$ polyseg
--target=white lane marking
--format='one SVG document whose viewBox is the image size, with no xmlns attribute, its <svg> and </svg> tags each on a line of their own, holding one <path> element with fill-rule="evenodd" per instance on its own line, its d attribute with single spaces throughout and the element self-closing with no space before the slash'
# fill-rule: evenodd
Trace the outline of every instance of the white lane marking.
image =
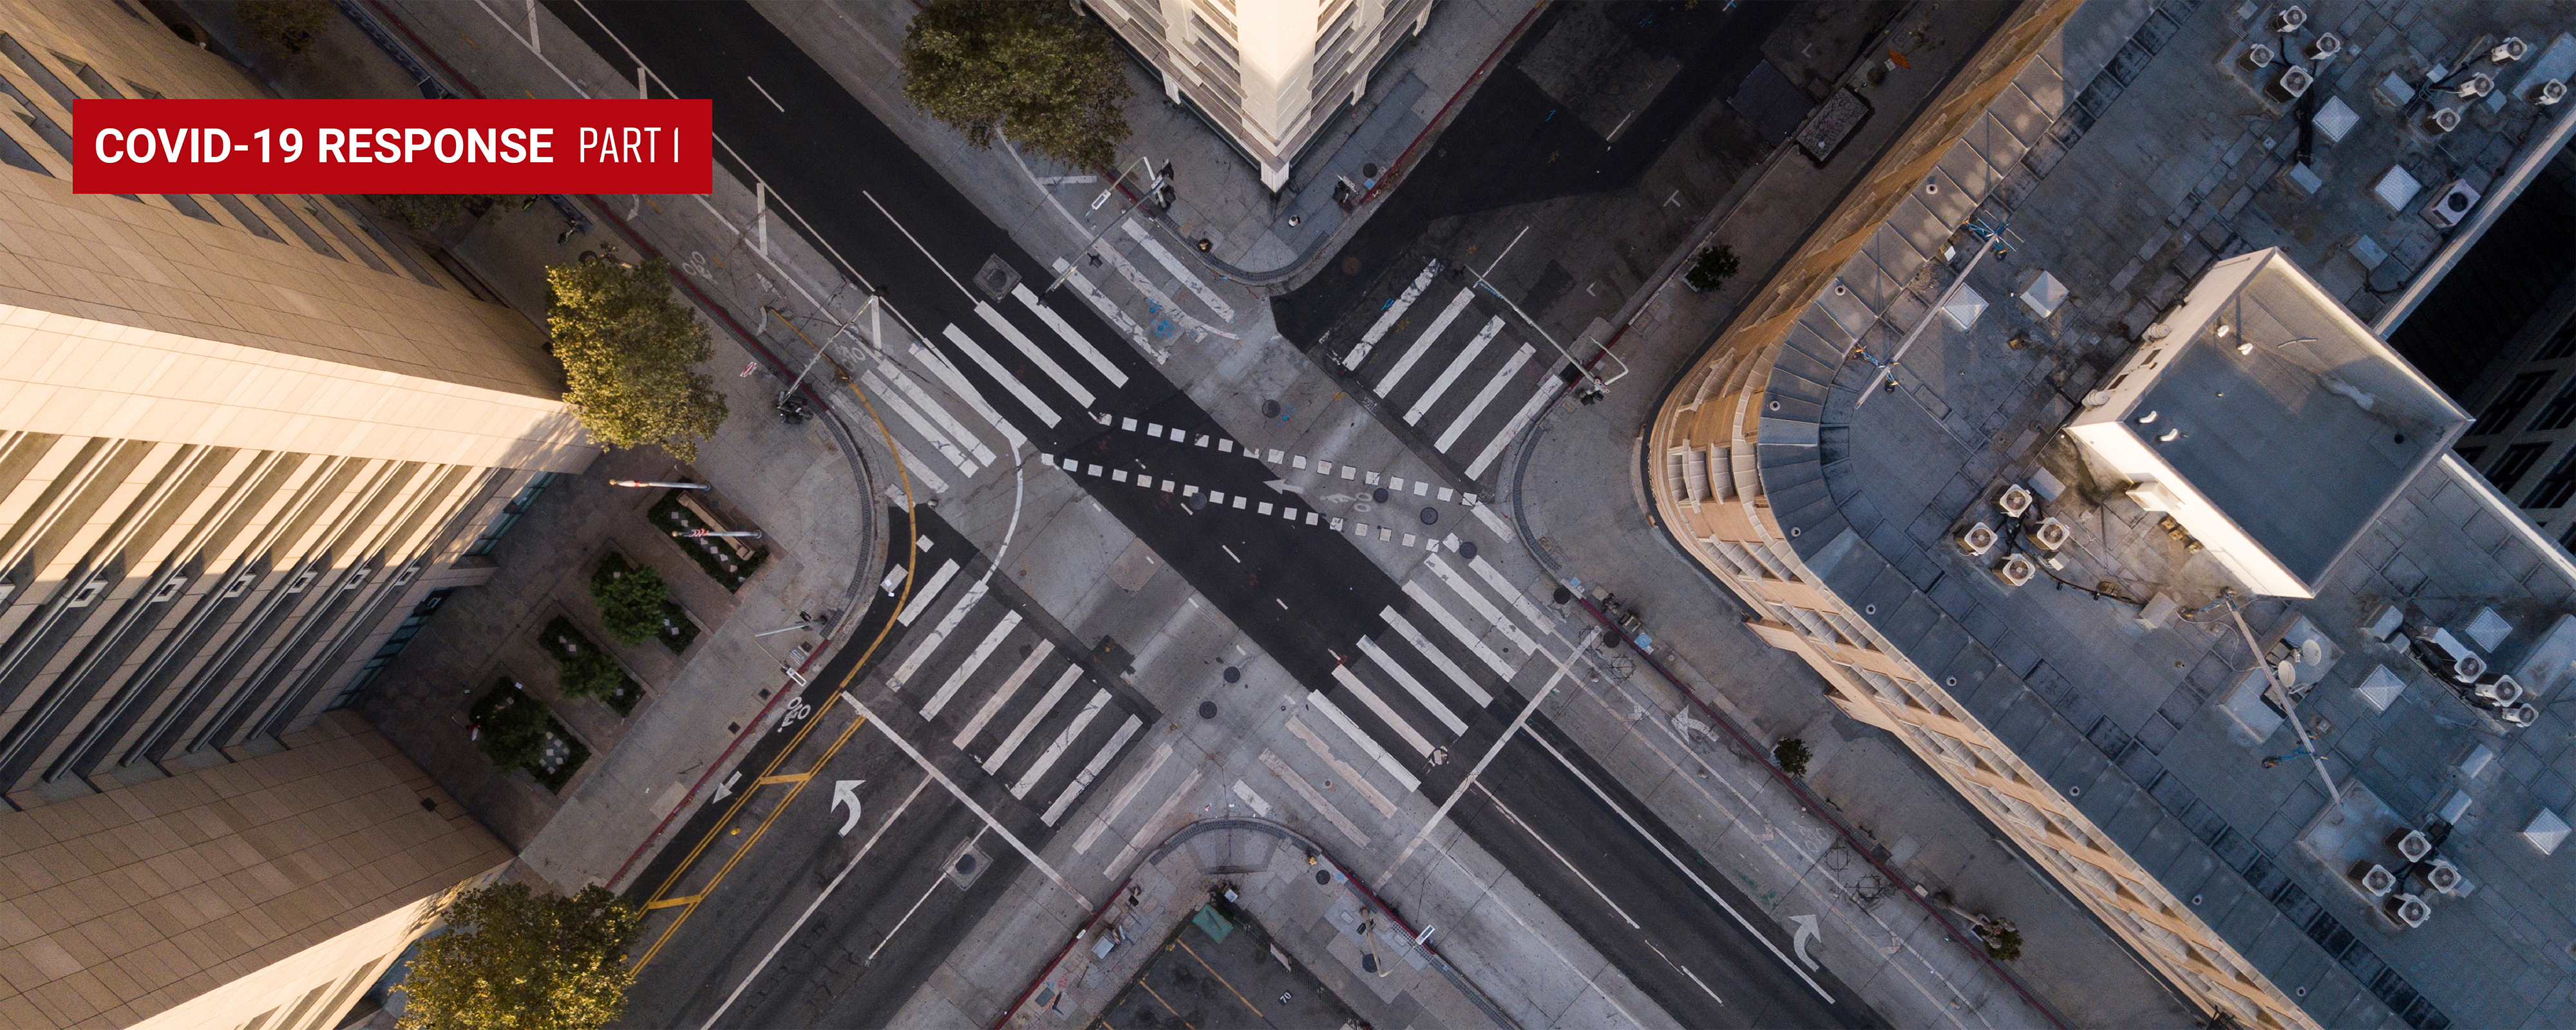
<svg viewBox="0 0 2576 1030">
<path fill-rule="evenodd" d="M 1029 655 L 978 710 L 953 739 L 953 745 L 962 751 L 1001 710 L 1023 685 L 1038 666 L 1051 656 L 1055 644 L 1050 640 L 1041 638 Z"/>
<path fill-rule="evenodd" d="M 923 485 L 932 493 L 945 493 L 948 489 L 948 483 L 899 441 L 894 446 L 901 461 Z M 893 495 L 897 501 L 901 500 L 901 493 L 897 492 Z"/>
<path fill-rule="evenodd" d="M 1432 344 L 1454 321 L 1472 299 L 1473 289 L 1462 289 L 1426 329 L 1408 348 L 1398 361 L 1378 383 L 1376 391 L 1382 397 L 1389 393 L 1427 351 Z"/>
<path fill-rule="evenodd" d="M 1522 344 L 1502 368 L 1491 376 L 1485 385 L 1436 441 L 1436 450 L 1446 453 L 1517 373 L 1535 354 L 1534 348 L 1527 344 Z"/>
<path fill-rule="evenodd" d="M 1362 337 L 1360 343 L 1341 360 L 1345 370 L 1354 370 L 1362 364 L 1373 348 L 1431 284 L 1442 266 L 1442 262 L 1434 258 L 1425 267 Z"/>
<path fill-rule="evenodd" d="M 1318 691 L 1310 691 L 1308 700 L 1375 762 L 1394 775 L 1407 792 L 1419 791 L 1420 780 L 1403 767 L 1397 760 L 1371 737 L 1361 730 L 1355 722 L 1326 696 Z"/>
<path fill-rule="evenodd" d="M 1203 777 L 1203 770 L 1192 770 L 1185 780 L 1155 811 L 1131 837 L 1128 843 L 1117 856 L 1104 866 L 1104 875 L 1114 876 L 1122 868 L 1155 837 L 1156 828 L 1163 824 L 1172 812 L 1195 788 Z"/>
<path fill-rule="evenodd" d="M 834 892 L 841 883 L 873 846 L 932 781 L 926 775 L 851 857 L 840 872 L 826 886 L 737 985 L 726 999 L 702 1026 L 700 1030 L 710 1030 L 750 984 L 758 978 L 783 947 Z"/>
<path fill-rule="evenodd" d="M 781 113 L 785 113 L 785 108 L 775 100 L 773 96 L 755 79 L 750 76 L 746 75 L 746 80 L 750 82 L 761 95 Z"/>
<path fill-rule="evenodd" d="M 1285 721 L 1287 729 L 1305 743 L 1311 751 L 1384 816 L 1392 818 L 1398 806 L 1374 787 L 1360 771 L 1337 757 L 1318 734 L 1296 717 L 1292 716 Z"/>
<path fill-rule="evenodd" d="M 1425 559 L 1425 567 L 1453 591 L 1468 602 L 1472 608 L 1526 654 L 1536 654 L 1538 645 L 1478 590 L 1438 555 Z"/>
<path fill-rule="evenodd" d="M 1372 659 L 1451 732 L 1452 736 L 1463 736 L 1467 725 L 1449 707 L 1438 700 L 1424 685 L 1372 640 L 1362 637 L 1357 642 L 1358 649 Z"/>
<path fill-rule="evenodd" d="M 1721 1006 L 1725 1004 L 1724 1000 L 1691 970 L 1672 959 L 1650 940 L 1644 941 L 1669 965 L 1682 972 Z M 1813 916 L 1803 917 L 1812 921 Z M 1800 957 L 1804 957 L 1803 950 Z"/>
<path fill-rule="evenodd" d="M 1159 365 L 1167 361 L 1170 356 L 1169 351 L 1155 347 L 1149 342 L 1145 329 L 1131 318 L 1095 284 L 1077 271 L 1071 270 L 1067 262 L 1060 258 L 1054 261 L 1054 268 L 1098 314 L 1114 328 L 1128 336 L 1132 344 Z"/>
<path fill-rule="evenodd" d="M 994 832 L 1010 843 L 1014 849 L 1058 886 L 1076 899 L 1085 911 L 1095 906 L 1086 896 L 1072 887 L 1051 864 L 1008 829 L 932 763 L 916 748 L 847 691 L 842 691 L 839 696 L 933 777 L 960 802 L 973 812 Z"/>
<path fill-rule="evenodd" d="M 916 343 L 911 351 L 941 384 L 961 398 L 1000 433 L 1015 449 L 1026 444 L 1027 438 L 998 413 L 981 394 L 946 357 L 925 344 Z"/>
<path fill-rule="evenodd" d="M 982 465 L 996 464 L 997 457 L 966 425 L 948 412 L 945 406 L 938 403 L 898 364 L 891 360 L 882 360 L 871 374 L 882 373 L 898 392 L 907 397 L 950 435 L 966 446 Z"/>
<path fill-rule="evenodd" d="M 1046 425 L 1052 427 L 1061 420 L 1056 412 L 1042 401 L 1023 383 L 1011 375 L 979 345 L 952 323 L 944 326 L 943 335 L 1000 384 Z"/>
<path fill-rule="evenodd" d="M 1445 392 L 1481 354 L 1501 330 L 1503 323 L 1499 316 L 1494 316 L 1487 324 L 1443 371 L 1407 412 L 1405 419 L 1408 425 L 1415 424 L 1435 405 Z"/>
<path fill-rule="evenodd" d="M 1237 779 L 1232 786 L 1232 792 L 1247 805 L 1252 808 L 1257 816 L 1265 818 L 1270 814 L 1270 803 L 1254 791 L 1242 779 Z"/>
<path fill-rule="evenodd" d="M 1108 763 L 1142 726 L 1142 720 L 1131 713 L 1111 738 L 1066 786 L 1042 817 L 1042 824 L 1053 826 L 1087 786 L 1091 784 Z"/>
<path fill-rule="evenodd" d="M 996 773 L 1016 749 L 1082 676 L 1082 668 L 1078 664 L 1069 667 L 1020 721 L 992 755 L 982 765 L 988 775 Z"/>
<path fill-rule="evenodd" d="M 1584 783 L 1607 806 L 1617 813 L 1640 836 L 1645 838 L 1678 870 L 1740 925 L 1747 935 L 1761 942 L 1763 946 L 1830 1005 L 1836 1000 L 1772 941 L 1715 891 L 1693 870 L 1678 859 L 1661 840 L 1650 833 L 1626 809 L 1615 802 L 1591 778 L 1576 767 L 1542 735 L 1532 733 L 1529 738 L 1551 754 L 1566 770 Z"/>
<path fill-rule="evenodd" d="M 1600 631 L 1596 629 L 1586 632 L 1557 665 L 1554 672 L 1469 771 L 1459 788 L 1448 796 L 1399 853 L 1389 870 L 1400 868 L 1445 818 L 1450 810 L 1466 793 L 1468 787 L 1477 783 L 1482 771 L 1499 756 L 1504 748 L 1522 729 L 1538 708 L 1567 676 L 1574 663 Z"/>
<path fill-rule="evenodd" d="M 1022 283 L 1013 288 L 1013 296 L 1046 324 L 1091 365 L 1114 387 L 1124 386 L 1128 379 L 1127 374 L 1087 340 Z"/>
<path fill-rule="evenodd" d="M 934 876 L 930 883 L 898 921 L 860 961 L 861 966 L 873 965 L 874 960 L 909 921 L 939 888 L 946 878 L 942 875 Z M 984 835 L 982 830 L 964 842 L 970 847 Z"/>
<path fill-rule="evenodd" d="M 1239 340 L 1240 336 L 1210 326 L 1187 313 L 1128 260 L 1105 236 L 1094 244 L 1091 253 L 1098 254 L 1112 265 L 1129 284 L 1145 296 L 1154 306 L 1154 310 L 1168 315 L 1177 328 L 1220 336 L 1232 340 Z"/>
<path fill-rule="evenodd" d="M 1235 310 L 1159 242 L 1137 221 L 1131 218 L 1123 221 L 1122 226 L 1126 233 L 1145 248 L 1152 257 L 1169 271 L 1222 321 L 1230 323 L 1235 319 Z"/>
<path fill-rule="evenodd" d="M 1467 467 L 1467 477 L 1472 480 L 1482 475 L 1484 471 L 1509 445 L 1526 424 L 1538 415 L 1554 396 L 1553 384 L 1542 378 L 1539 388 L 1523 406 L 1488 443 L 1484 450 Z"/>
<path fill-rule="evenodd" d="M 1515 812 L 1493 795 L 1485 785 L 1479 783 L 1474 785 L 1509 822 L 1521 829 L 1537 842 L 1580 880 L 1633 930 L 1641 928 L 1639 924 L 1560 851 L 1517 816 Z"/>
<path fill-rule="evenodd" d="M 1108 704 L 1112 696 L 1108 689 L 1099 689 L 1074 718 L 1040 754 L 1038 758 L 1012 787 L 1011 792 L 1015 798 L 1023 798 L 1035 784 L 1065 753 L 1088 725 Z"/>
<path fill-rule="evenodd" d="M 954 560 L 944 561 L 928 582 L 916 590 L 910 603 L 897 617 L 897 623 L 909 626 L 935 598 L 949 581 L 958 573 L 960 567 Z"/>
<path fill-rule="evenodd" d="M 1345 666 L 1335 666 L 1332 675 L 1353 696 L 1360 700 L 1406 743 L 1427 758 L 1435 746 L 1417 731 L 1381 698 L 1361 681 Z"/>
<path fill-rule="evenodd" d="M 1370 838 L 1333 805 L 1305 778 L 1287 765 L 1272 752 L 1265 748 L 1259 759 L 1279 778 L 1358 846 L 1364 848 L 1370 846 Z"/>
<path fill-rule="evenodd" d="M 862 373 L 861 382 L 881 402 L 895 413 L 900 421 L 908 425 L 964 475 L 971 478 L 978 469 L 978 463 L 959 448 L 951 438 L 903 397 L 897 394 L 872 371 Z"/>
<path fill-rule="evenodd" d="M 1438 648 L 1397 611 L 1390 606 L 1382 610 L 1381 617 L 1409 643 L 1435 665 L 1482 708 L 1492 703 L 1492 696 L 1462 668 Z"/>
<path fill-rule="evenodd" d="M 901 689 L 958 626 L 986 593 L 986 583 L 980 580 L 968 590 L 907 658 L 889 679 L 889 685 L 894 689 Z"/>
<path fill-rule="evenodd" d="M 1528 597 L 1526 593 L 1512 586 L 1498 569 L 1479 555 L 1469 559 L 1468 564 L 1473 571 L 1504 598 L 1541 633 L 1553 633 L 1553 622 Z"/>
<path fill-rule="evenodd" d="M 933 719 L 956 694 L 966 681 L 990 656 L 1021 621 L 1021 614 L 1015 610 L 1006 614 L 948 678 L 921 709 L 921 717 L 925 720 Z"/>
<path fill-rule="evenodd" d="M 1086 853 L 1113 820 L 1123 812 L 1171 756 L 1174 750 L 1172 743 L 1166 742 L 1158 747 L 1145 768 L 1130 780 L 1113 799 L 1109 807 L 1099 815 L 1076 841 L 1075 849 L 1078 854 Z"/>
<path fill-rule="evenodd" d="M 1458 861 L 1454 855 L 1435 844 L 1435 848 L 1463 875 L 1471 882 L 1475 883 L 1495 905 L 1523 929 L 1525 938 L 1539 940 L 1566 968 L 1600 996 L 1632 1026 L 1640 1028 L 1644 1026 L 1632 1013 L 1587 973 L 1577 966 L 1549 940 L 1522 917 L 1514 907 L 1495 894 L 1483 878 Z"/>
<path fill-rule="evenodd" d="M 1507 681 L 1517 668 L 1467 630 L 1464 623 L 1439 604 L 1418 581 L 1407 581 L 1402 588 L 1407 595 L 1413 598 L 1421 609 L 1447 630 L 1476 656 Z"/>
<path fill-rule="evenodd" d="M 1053 379 L 1081 406 L 1089 407 L 1096 403 L 1096 396 L 992 306 L 979 302 L 975 309 L 978 316 Z"/>
</svg>

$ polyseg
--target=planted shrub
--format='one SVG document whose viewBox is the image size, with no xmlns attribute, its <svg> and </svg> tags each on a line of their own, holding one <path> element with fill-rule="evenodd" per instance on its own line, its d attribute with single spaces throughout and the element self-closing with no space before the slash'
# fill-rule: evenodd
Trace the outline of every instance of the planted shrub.
<svg viewBox="0 0 2576 1030">
<path fill-rule="evenodd" d="M 550 718 L 543 705 L 517 688 L 510 680 L 503 679 L 474 705 L 471 715 L 476 727 L 475 746 L 503 770 L 535 766 L 541 756 Z"/>
<path fill-rule="evenodd" d="M 656 569 L 650 566 L 632 566 L 621 557 L 612 554 L 603 559 L 590 584 L 590 592 L 601 610 L 604 625 L 610 634 L 626 644 L 637 644 L 662 632 L 670 596 L 669 588 Z"/>
<path fill-rule="evenodd" d="M 1740 270 L 1740 259 L 1729 246 L 1722 244 L 1705 248 L 1699 253 L 1685 276 L 1687 284 L 1694 289 L 1705 292 L 1719 289 Z"/>
<path fill-rule="evenodd" d="M 1775 747 L 1773 755 L 1780 767 L 1791 776 L 1804 776 L 1812 757 L 1812 752 L 1800 738 L 1788 738 L 1779 742 Z"/>
</svg>

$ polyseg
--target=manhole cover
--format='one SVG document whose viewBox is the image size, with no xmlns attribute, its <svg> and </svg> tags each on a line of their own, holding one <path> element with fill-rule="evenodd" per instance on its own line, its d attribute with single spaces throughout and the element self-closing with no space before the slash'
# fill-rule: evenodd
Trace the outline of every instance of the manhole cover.
<svg viewBox="0 0 2576 1030">
<path fill-rule="evenodd" d="M 977 857 L 972 854 L 960 855 L 955 863 L 955 869 L 961 875 L 971 875 L 975 870 L 977 863 Z"/>
<path fill-rule="evenodd" d="M 997 301 L 1010 294 L 1013 288 L 1020 283 L 1020 276 L 1000 255 L 990 256 L 975 276 L 976 285 L 992 299 Z"/>
<path fill-rule="evenodd" d="M 1438 520 L 1438 513 L 1435 507 L 1426 506 L 1420 510 L 1419 519 L 1426 526 L 1435 524 Z"/>
<path fill-rule="evenodd" d="M 1375 502 L 1382 503 L 1386 502 L 1389 498 L 1390 494 L 1388 489 L 1384 487 L 1378 487 L 1372 491 L 1372 498 Z"/>
<path fill-rule="evenodd" d="M 1202 701 L 1198 707 L 1198 713 L 1203 720 L 1211 720 L 1217 715 L 1218 707 L 1213 701 Z"/>
<path fill-rule="evenodd" d="M 1319 885 L 1329 885 L 1331 882 L 1331 875 L 1329 871 L 1319 870 L 1314 873 L 1315 882 Z"/>
<path fill-rule="evenodd" d="M 1559 586 L 1553 591 L 1552 598 L 1553 603 L 1560 605 L 1567 603 L 1573 598 L 1573 594 L 1567 587 Z"/>
<path fill-rule="evenodd" d="M 1223 671 L 1223 677 L 1226 683 L 1236 683 L 1240 681 L 1241 677 L 1241 671 L 1238 667 L 1228 666 Z"/>
<path fill-rule="evenodd" d="M 1458 546 L 1458 552 L 1462 557 L 1471 560 L 1477 556 L 1477 546 L 1475 542 L 1471 541 L 1461 541 Z"/>
<path fill-rule="evenodd" d="M 1340 263 L 1340 269 L 1343 275 L 1357 275 L 1361 267 L 1359 260 L 1354 256 L 1345 256 Z"/>
<path fill-rule="evenodd" d="M 1261 404 L 1261 410 L 1265 418 L 1277 418 L 1281 411 L 1281 405 L 1276 399 L 1271 400 L 1264 400 Z"/>
</svg>

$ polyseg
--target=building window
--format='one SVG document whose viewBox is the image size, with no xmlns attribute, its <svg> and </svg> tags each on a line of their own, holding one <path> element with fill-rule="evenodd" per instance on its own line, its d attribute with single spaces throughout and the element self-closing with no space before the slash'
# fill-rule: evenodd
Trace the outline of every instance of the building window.
<svg viewBox="0 0 2576 1030">
<path fill-rule="evenodd" d="M 467 555 L 487 555 L 542 494 L 557 475 L 550 472 L 535 474 L 466 550 Z"/>
<path fill-rule="evenodd" d="M 2470 466 L 2475 467 L 2487 449 L 2483 446 L 2458 447 L 2456 450 L 2461 460 Z"/>
<path fill-rule="evenodd" d="M 2486 475 L 2497 490 L 2509 494 L 2550 445 L 2546 443 L 2516 444 L 2508 447 L 2495 466 L 2487 471 Z"/>
<path fill-rule="evenodd" d="M 424 598 L 352 677 L 348 683 L 330 703 L 328 709 L 344 708 L 354 704 L 365 686 L 398 656 L 419 633 L 430 616 L 456 588 L 447 588 L 432 592 Z"/>
<path fill-rule="evenodd" d="M 2522 374 L 2516 377 L 2478 420 L 2478 433 L 2485 434 L 2504 432 L 2538 394 L 2553 373 L 2542 371 Z"/>
<path fill-rule="evenodd" d="M 2571 319 L 2567 324 L 2560 327 L 2557 333 L 2536 356 L 2534 360 L 2545 361 L 2563 359 L 2576 353 L 2576 319 Z"/>
<path fill-rule="evenodd" d="M 2558 462 L 2524 503 L 2524 507 L 2534 509 L 2554 509 L 2566 505 L 2571 497 L 2576 497 L 2576 450 L 2572 450 Z"/>
<path fill-rule="evenodd" d="M 2547 431 L 2561 429 L 2576 421 L 2576 379 L 2573 379 L 2538 412 L 2526 431 Z"/>
</svg>

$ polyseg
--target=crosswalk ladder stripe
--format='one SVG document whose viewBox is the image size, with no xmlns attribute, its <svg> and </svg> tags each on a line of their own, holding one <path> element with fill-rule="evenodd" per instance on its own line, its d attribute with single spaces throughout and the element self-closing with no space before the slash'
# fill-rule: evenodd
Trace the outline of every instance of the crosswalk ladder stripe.
<svg viewBox="0 0 2576 1030">
<path fill-rule="evenodd" d="M 1535 654 L 1538 649 L 1537 644 L 1491 602 L 1443 559 L 1436 554 L 1426 560 L 1425 567 L 1466 601 L 1477 612 L 1526 654 Z"/>
<path fill-rule="evenodd" d="M 1326 715 L 1328 719 L 1379 765 L 1394 775 L 1407 792 L 1418 791 L 1421 781 L 1406 769 L 1388 752 L 1371 737 L 1361 730 L 1355 722 L 1325 695 L 1319 691 L 1310 691 L 1309 702 Z"/>
<path fill-rule="evenodd" d="M 1013 296 L 1062 338 L 1079 355 L 1096 370 L 1114 387 L 1123 387 L 1128 379 L 1127 374 L 1078 332 L 1064 319 L 1024 285 L 1014 286 Z"/>
<path fill-rule="evenodd" d="M 1087 726 L 1108 704 L 1113 694 L 1107 689 L 1098 689 L 1095 694 L 1040 755 L 1010 791 L 1015 798 L 1023 798 L 1072 745 Z"/>
<path fill-rule="evenodd" d="M 1019 611 L 1009 611 L 968 656 L 952 673 L 920 711 L 924 720 L 934 719 L 963 685 L 980 667 L 1018 625 L 1023 617 Z"/>
<path fill-rule="evenodd" d="M 1449 730 L 1453 736 L 1464 735 L 1467 725 L 1445 704 L 1440 701 L 1415 677 L 1373 641 L 1364 637 L 1357 641 L 1357 648 L 1370 657 Z"/>
<path fill-rule="evenodd" d="M 963 750 L 1001 710 L 1040 664 L 1052 654 L 1054 642 L 1042 638 L 1023 662 L 1001 685 L 959 732 L 952 742 L 954 746 Z"/>
<path fill-rule="evenodd" d="M 1343 364 L 1346 369 L 1355 369 L 1362 363 L 1373 348 L 1429 286 L 1441 267 L 1441 262 L 1435 259 L 1431 261 L 1390 305 L 1363 335 L 1359 345 L 1344 357 Z"/>
<path fill-rule="evenodd" d="M 1429 411 L 1499 333 L 1503 323 L 1499 316 L 1494 316 L 1441 373 L 1408 411 L 1405 418 L 1407 424 L 1415 424 Z"/>
<path fill-rule="evenodd" d="M 934 599 L 959 570 L 960 566 L 953 559 L 944 562 L 934 573 L 928 582 L 917 587 L 911 601 L 897 617 L 897 623 L 909 626 Z"/>
<path fill-rule="evenodd" d="M 1382 397 L 1387 396 L 1426 352 L 1433 343 L 1455 320 L 1473 298 L 1473 287 L 1461 290 L 1426 329 L 1419 335 L 1377 385 L 1376 392 Z"/>
<path fill-rule="evenodd" d="M 1480 709 L 1493 703 L 1491 695 L 1467 673 L 1391 606 L 1381 611 L 1381 617 L 1409 643 L 1420 652 L 1474 700 Z"/>
<path fill-rule="evenodd" d="M 1083 668 L 1077 664 L 1068 667 L 1059 678 L 1014 728 L 992 755 L 982 764 L 989 775 L 995 773 L 1016 749 L 1081 677 Z"/>
<path fill-rule="evenodd" d="M 1015 448 L 1025 445 L 1027 438 L 998 413 L 981 394 L 944 355 L 924 343 L 915 343 L 911 353 L 937 379 L 998 431 Z"/>
<path fill-rule="evenodd" d="M 1087 408 L 1096 402 L 1097 397 L 998 311 L 988 304 L 979 302 L 976 306 L 977 315 L 1053 379 L 1074 398 L 1077 404 Z"/>
<path fill-rule="evenodd" d="M 1360 700 L 1401 738 L 1419 753 L 1427 757 L 1434 746 L 1345 666 L 1336 666 L 1332 674 L 1351 694 Z"/>
<path fill-rule="evenodd" d="M 981 580 L 966 592 L 889 679 L 889 685 L 896 689 L 902 688 L 978 603 L 986 593 L 985 584 Z"/>
<path fill-rule="evenodd" d="M 1487 444 L 1485 448 L 1467 467 L 1466 474 L 1471 480 L 1481 476 L 1486 468 L 1506 449 L 1524 426 L 1546 407 L 1554 395 L 1554 384 L 1543 380 L 1539 388 L 1524 405 Z"/>
<path fill-rule="evenodd" d="M 1088 785 L 1092 783 L 1115 755 L 1142 726 L 1142 720 L 1137 716 L 1130 713 L 1111 738 L 1064 788 L 1042 817 L 1042 824 L 1053 826 Z"/>
<path fill-rule="evenodd" d="M 1502 368 L 1491 376 L 1486 384 L 1437 440 L 1435 448 L 1445 454 L 1517 373 L 1535 354 L 1534 348 L 1527 344 L 1522 344 Z"/>
<path fill-rule="evenodd" d="M 1413 598 L 1423 611 L 1430 615 L 1490 668 L 1507 679 L 1514 673 L 1515 667 L 1477 637 L 1469 633 L 1464 624 L 1436 601 L 1431 594 L 1416 581 L 1407 581 L 1402 588 L 1407 595 Z"/>
<path fill-rule="evenodd" d="M 1053 428 L 1060 420 L 1058 414 L 1034 394 L 1028 387 L 999 364 L 983 347 L 952 323 L 944 327 L 943 334 L 967 356 L 1046 425 Z"/>
</svg>

